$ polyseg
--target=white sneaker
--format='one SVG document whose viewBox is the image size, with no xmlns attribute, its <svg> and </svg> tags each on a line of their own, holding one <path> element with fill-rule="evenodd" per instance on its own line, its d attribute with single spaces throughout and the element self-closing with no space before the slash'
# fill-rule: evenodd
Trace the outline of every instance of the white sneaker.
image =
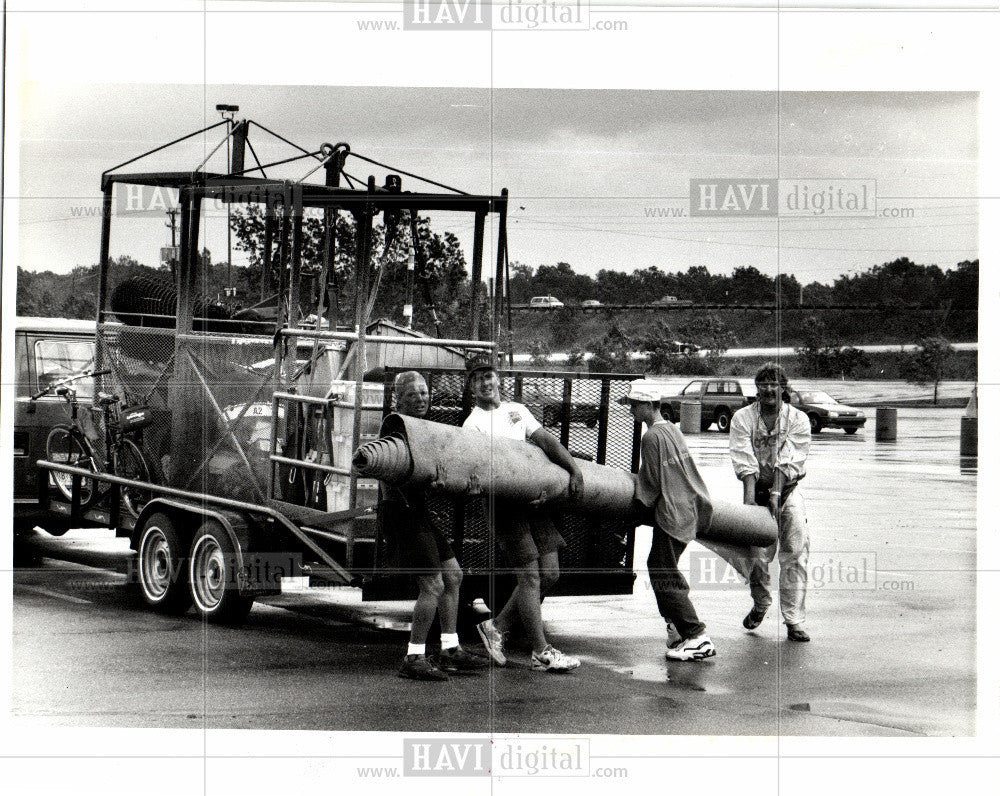
<svg viewBox="0 0 1000 796">
<path fill-rule="evenodd" d="M 491 614 L 491 610 L 484 600 L 483 598 L 475 598 L 471 604 L 471 608 L 474 613 L 482 615 L 487 615 Z"/>
<path fill-rule="evenodd" d="M 565 672 L 579 667 L 581 663 L 579 659 L 566 655 L 549 644 L 541 653 L 532 652 L 531 669 L 538 671 Z"/>
<path fill-rule="evenodd" d="M 668 622 L 667 625 L 667 648 L 669 649 L 675 647 L 683 641 L 683 639 L 673 624 Z"/>
<path fill-rule="evenodd" d="M 480 623 L 476 627 L 486 650 L 495 663 L 499 666 L 504 666 L 507 661 L 504 651 L 504 634 L 497 630 L 491 620 L 486 620 Z"/>
<path fill-rule="evenodd" d="M 705 633 L 693 638 L 686 639 L 680 643 L 666 650 L 666 658 L 673 660 L 680 660 L 684 661 L 705 659 L 716 655 L 716 650 L 710 638 Z"/>
</svg>

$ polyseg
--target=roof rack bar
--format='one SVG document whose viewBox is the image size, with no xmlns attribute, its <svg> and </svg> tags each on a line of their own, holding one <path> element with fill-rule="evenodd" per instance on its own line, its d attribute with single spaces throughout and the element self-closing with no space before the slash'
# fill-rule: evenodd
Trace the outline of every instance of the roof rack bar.
<svg viewBox="0 0 1000 796">
<path fill-rule="evenodd" d="M 186 135 L 148 151 L 133 158 L 110 168 L 102 172 L 102 186 L 106 176 L 111 172 L 137 161 L 149 155 L 167 148 L 187 139 L 208 131 L 227 123 L 227 120 L 223 120 L 210 126 Z"/>
<path fill-rule="evenodd" d="M 468 193 L 442 183 L 437 182 L 413 173 L 402 170 L 351 151 L 346 154 L 353 156 L 370 163 L 387 169 L 393 172 L 405 175 L 422 181 L 435 186 L 449 190 L 462 195 L 469 195 Z"/>
</svg>

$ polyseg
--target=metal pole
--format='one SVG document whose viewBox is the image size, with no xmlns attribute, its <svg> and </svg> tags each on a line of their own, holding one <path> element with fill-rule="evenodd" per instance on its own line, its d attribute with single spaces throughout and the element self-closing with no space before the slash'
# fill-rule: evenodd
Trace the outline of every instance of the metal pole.
<svg viewBox="0 0 1000 796">
<path fill-rule="evenodd" d="M 479 304 L 480 285 L 482 278 L 483 243 L 485 222 L 485 212 L 477 211 L 475 215 L 474 230 L 474 242 L 471 281 L 471 308 L 470 315 L 471 321 L 470 338 L 479 340 L 480 311 Z"/>
</svg>

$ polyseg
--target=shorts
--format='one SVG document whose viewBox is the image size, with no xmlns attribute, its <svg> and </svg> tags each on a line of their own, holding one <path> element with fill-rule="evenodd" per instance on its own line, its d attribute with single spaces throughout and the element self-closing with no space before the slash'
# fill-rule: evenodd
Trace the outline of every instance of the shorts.
<svg viewBox="0 0 1000 796">
<path fill-rule="evenodd" d="M 537 560 L 544 554 L 555 552 L 566 546 L 566 542 L 555 526 L 549 513 L 543 510 L 509 503 L 497 500 L 494 506 L 494 524 L 496 545 L 505 564 L 510 567 L 519 568 Z"/>
<path fill-rule="evenodd" d="M 441 572 L 443 562 L 456 557 L 454 552 L 445 534 L 435 526 L 424 512 L 412 510 L 404 504 L 391 501 L 383 501 L 380 512 L 387 545 L 388 560 L 391 566 L 417 576 Z"/>
</svg>

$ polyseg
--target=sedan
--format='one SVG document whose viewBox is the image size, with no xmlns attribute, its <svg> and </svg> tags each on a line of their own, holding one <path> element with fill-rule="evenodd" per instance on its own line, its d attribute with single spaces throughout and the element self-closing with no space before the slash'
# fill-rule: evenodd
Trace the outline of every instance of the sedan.
<svg viewBox="0 0 1000 796">
<path fill-rule="evenodd" d="M 819 433 L 824 427 L 841 428 L 849 435 L 856 433 L 859 428 L 863 427 L 867 419 L 863 410 L 842 404 L 825 392 L 816 390 L 793 391 L 789 392 L 791 405 L 807 414 L 812 432 Z"/>
<path fill-rule="evenodd" d="M 599 308 L 603 306 L 599 300 L 592 299 L 588 299 L 583 301 L 581 305 L 583 309 L 595 308 Z"/>
</svg>

